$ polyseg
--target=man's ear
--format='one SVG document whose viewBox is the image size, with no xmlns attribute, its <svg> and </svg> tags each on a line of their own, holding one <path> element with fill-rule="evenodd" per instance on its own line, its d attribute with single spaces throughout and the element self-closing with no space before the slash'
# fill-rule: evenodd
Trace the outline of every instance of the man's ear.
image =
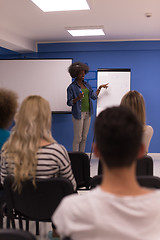
<svg viewBox="0 0 160 240">
<path fill-rule="evenodd" d="M 143 158 L 146 153 L 145 151 L 145 147 L 143 143 L 142 143 L 139 150 L 137 157 L 137 159 L 139 159 Z"/>
<path fill-rule="evenodd" d="M 100 158 L 100 154 L 96 143 L 93 143 L 93 147 L 95 156 L 99 158 Z"/>
</svg>

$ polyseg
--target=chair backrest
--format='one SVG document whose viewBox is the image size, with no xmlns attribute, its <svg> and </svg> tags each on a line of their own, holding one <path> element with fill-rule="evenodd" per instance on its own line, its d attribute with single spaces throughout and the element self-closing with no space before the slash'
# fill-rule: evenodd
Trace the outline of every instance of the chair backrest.
<svg viewBox="0 0 160 240">
<path fill-rule="evenodd" d="M 101 175 L 102 173 L 102 165 L 100 159 L 98 162 L 98 173 L 96 174 Z"/>
<path fill-rule="evenodd" d="M 101 184 L 102 180 L 102 175 L 97 175 L 93 177 L 90 182 L 90 188 L 92 189 Z"/>
<path fill-rule="evenodd" d="M 160 187 L 160 178 L 156 176 L 137 176 L 137 180 L 141 186 L 149 188 L 154 188 L 159 189 Z"/>
<path fill-rule="evenodd" d="M 137 176 L 141 176 L 148 175 L 153 176 L 153 160 L 151 156 L 147 155 L 146 155 L 142 158 L 137 160 L 136 170 L 136 174 Z M 101 175 L 102 173 L 102 165 L 100 161 L 99 160 L 98 167 L 98 175 Z"/>
<path fill-rule="evenodd" d="M 41 179 L 37 180 L 36 181 L 36 187 L 34 187 L 31 180 L 25 181 L 22 185 L 22 189 L 20 193 L 18 193 L 17 189 L 15 192 L 12 187 L 14 179 L 13 176 L 7 176 L 4 181 L 4 189 L 7 206 L 7 208 L 11 210 L 14 209 L 22 215 L 30 219 L 30 220 L 45 221 L 50 221 L 52 215 L 55 210 L 59 204 L 63 197 L 73 193 L 73 188 L 71 183 L 68 179 L 64 178 Z"/>
<path fill-rule="evenodd" d="M 90 183 L 90 162 L 89 158 L 87 154 L 83 152 L 70 152 L 68 153 L 71 161 L 72 170 L 77 184 L 77 189 L 81 188 L 82 187 L 87 187 L 85 188 L 89 189 Z"/>
<path fill-rule="evenodd" d="M 137 176 L 141 176 L 148 175 L 153 176 L 153 160 L 151 156 L 147 155 L 142 158 L 137 160 L 136 170 L 136 174 Z"/>
<path fill-rule="evenodd" d="M 36 237 L 32 234 L 29 232 L 16 229 L 0 229 L 0 239 L 3 240 L 36 240 Z"/>
<path fill-rule="evenodd" d="M 139 184 L 144 187 L 151 188 L 160 189 L 160 178 L 156 176 L 138 176 L 136 177 Z M 97 175 L 93 177 L 90 183 L 90 185 L 91 189 L 92 189 L 101 184 L 102 180 L 102 175 Z"/>
<path fill-rule="evenodd" d="M 61 240 L 73 240 L 69 237 L 65 237 Z"/>
</svg>

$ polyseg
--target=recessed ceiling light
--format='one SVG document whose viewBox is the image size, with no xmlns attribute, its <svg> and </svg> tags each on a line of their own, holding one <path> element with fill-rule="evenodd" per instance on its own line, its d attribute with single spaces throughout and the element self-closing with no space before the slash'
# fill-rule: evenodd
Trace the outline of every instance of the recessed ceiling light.
<svg viewBox="0 0 160 240">
<path fill-rule="evenodd" d="M 78 10 L 89 10 L 90 8 L 86 0 L 54 0 L 30 0 L 33 2 L 43 11 L 45 12 L 56 11 L 61 11 Z"/>
<path fill-rule="evenodd" d="M 147 12 L 146 11 L 145 16 L 148 18 L 152 17 L 152 13 L 151 12 Z"/>
<path fill-rule="evenodd" d="M 76 28 L 72 29 L 71 28 L 69 29 L 66 30 L 74 37 L 77 36 L 100 36 L 105 35 L 105 34 L 102 28 L 90 27 L 92 28 L 87 27 L 89 28 L 78 28 L 74 29 Z"/>
</svg>

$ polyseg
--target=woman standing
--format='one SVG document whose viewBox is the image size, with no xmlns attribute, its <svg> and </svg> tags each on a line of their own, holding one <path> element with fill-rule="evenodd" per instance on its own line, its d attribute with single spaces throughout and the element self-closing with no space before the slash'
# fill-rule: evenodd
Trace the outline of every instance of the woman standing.
<svg viewBox="0 0 160 240">
<path fill-rule="evenodd" d="M 149 145 L 153 134 L 153 129 L 150 125 L 146 125 L 146 117 L 145 104 L 143 96 L 137 91 L 133 90 L 126 93 L 123 97 L 121 101 L 121 105 L 129 107 L 135 114 L 140 121 L 144 127 L 143 128 L 143 142 L 145 149 L 146 155 L 148 152 Z"/>
<path fill-rule="evenodd" d="M 34 185 L 36 178 L 45 178 L 64 177 L 70 180 L 73 186 L 74 190 L 76 190 L 76 183 L 72 172 L 70 160 L 67 152 L 65 148 L 54 140 L 51 134 L 51 112 L 49 104 L 45 99 L 40 96 L 35 95 L 28 97 L 23 101 L 19 111 L 16 117 L 16 123 L 13 129 L 10 137 L 7 142 L 3 145 L 2 149 L 1 170 L 1 179 L 2 185 L 5 177 L 9 174 L 14 175 L 15 183 L 15 188 L 21 189 L 21 183 L 26 180 L 32 179 Z"/>
<path fill-rule="evenodd" d="M 84 152 L 85 150 L 86 141 L 90 125 L 91 115 L 93 114 L 93 110 L 92 99 L 94 100 L 97 99 L 98 95 L 100 92 L 101 88 L 107 88 L 109 84 L 100 85 L 96 92 L 93 92 L 93 91 L 90 85 L 85 81 L 84 80 L 85 74 L 88 73 L 89 69 L 88 65 L 85 64 L 80 62 L 75 62 L 70 66 L 68 70 L 72 78 L 76 79 L 71 83 L 67 89 L 67 104 L 68 106 L 72 106 L 72 118 L 74 130 L 73 149 L 73 151 L 79 151 Z"/>
</svg>

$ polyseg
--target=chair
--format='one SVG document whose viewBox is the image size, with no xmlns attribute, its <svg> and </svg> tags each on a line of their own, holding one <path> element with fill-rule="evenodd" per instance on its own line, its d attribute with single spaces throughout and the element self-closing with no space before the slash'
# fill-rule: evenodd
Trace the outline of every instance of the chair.
<svg viewBox="0 0 160 240">
<path fill-rule="evenodd" d="M 102 175 L 97 175 L 93 177 L 90 182 L 90 188 L 92 189 L 101 184 L 102 180 Z"/>
<path fill-rule="evenodd" d="M 102 165 L 100 160 L 99 159 L 98 166 L 98 175 L 101 175 L 102 173 Z"/>
<path fill-rule="evenodd" d="M 65 237 L 61 240 L 73 240 L 69 237 Z"/>
<path fill-rule="evenodd" d="M 137 176 L 141 176 L 148 175 L 153 176 L 153 160 L 151 156 L 147 155 L 146 155 L 142 158 L 137 160 L 136 170 L 136 174 Z M 102 165 L 100 161 L 99 160 L 98 167 L 98 175 L 101 175 L 102 173 Z"/>
<path fill-rule="evenodd" d="M 77 190 L 79 190 L 83 187 L 84 187 L 88 190 L 90 186 L 90 162 L 89 158 L 87 154 L 83 152 L 68 152 L 71 162 L 72 169 L 77 185 Z"/>
<path fill-rule="evenodd" d="M 3 209 L 5 204 L 4 195 L 4 191 L 2 190 L 0 190 L 0 229 L 4 228 L 3 227 Z"/>
<path fill-rule="evenodd" d="M 1 229 L 0 232 L 0 239 L 3 240 L 36 240 L 36 237 L 32 234 L 29 232 L 24 231 L 15 229 Z"/>
<path fill-rule="evenodd" d="M 148 188 L 152 188 L 159 189 L 160 187 L 160 178 L 156 176 L 137 176 L 137 180 L 141 186 L 147 187 Z"/>
<path fill-rule="evenodd" d="M 156 176 L 138 176 L 136 177 L 138 182 L 141 186 L 149 188 L 160 189 L 160 178 Z M 90 183 L 90 185 L 91 189 L 92 189 L 101 184 L 102 179 L 102 175 L 97 175 L 93 177 Z"/>
<path fill-rule="evenodd" d="M 63 197 L 73 193 L 73 187 L 71 183 L 68 179 L 64 178 L 40 179 L 36 181 L 36 187 L 34 187 L 31 180 L 25 181 L 22 185 L 22 189 L 20 193 L 16 190 L 15 192 L 12 187 L 14 179 L 13 176 L 7 176 L 4 181 L 4 188 L 5 198 L 7 206 L 7 227 L 10 228 L 10 220 L 12 223 L 12 227 L 15 228 L 14 219 L 19 218 L 19 225 L 20 229 L 23 229 L 22 219 L 26 220 L 26 230 L 29 230 L 29 221 L 31 220 L 36 221 L 36 235 L 39 235 L 39 222 L 51 222 L 51 217 L 53 213 L 59 204 Z"/>
<path fill-rule="evenodd" d="M 153 176 L 153 160 L 151 156 L 147 155 L 146 155 L 142 158 L 137 160 L 136 173 L 137 176 L 141 176 L 148 175 Z"/>
</svg>

